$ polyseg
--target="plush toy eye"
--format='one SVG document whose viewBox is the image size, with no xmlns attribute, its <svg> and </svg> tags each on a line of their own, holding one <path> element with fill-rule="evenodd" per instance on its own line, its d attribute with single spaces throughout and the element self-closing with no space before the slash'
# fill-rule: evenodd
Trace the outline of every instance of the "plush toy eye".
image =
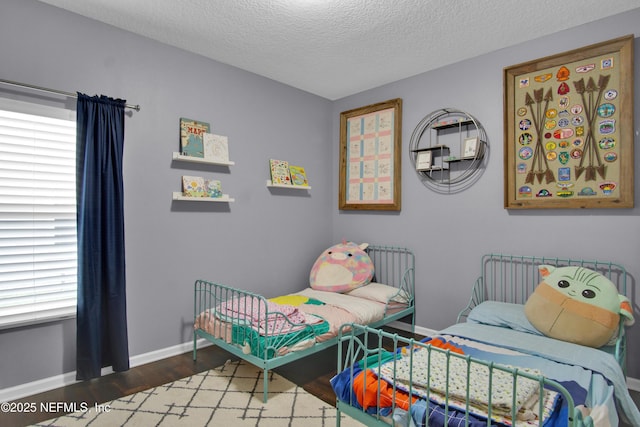
<svg viewBox="0 0 640 427">
<path fill-rule="evenodd" d="M 566 288 L 570 286 L 570 283 L 568 281 L 564 280 L 560 280 L 558 283 L 558 286 L 561 288 Z"/>
<path fill-rule="evenodd" d="M 328 251 L 327 254 L 330 255 L 332 254 L 332 251 Z"/>
<path fill-rule="evenodd" d="M 353 255 L 350 253 L 348 253 L 348 257 L 352 257 Z"/>
<path fill-rule="evenodd" d="M 596 295 L 596 294 L 593 290 L 587 289 L 582 292 L 582 296 L 586 298 L 591 299 L 595 297 Z"/>
</svg>

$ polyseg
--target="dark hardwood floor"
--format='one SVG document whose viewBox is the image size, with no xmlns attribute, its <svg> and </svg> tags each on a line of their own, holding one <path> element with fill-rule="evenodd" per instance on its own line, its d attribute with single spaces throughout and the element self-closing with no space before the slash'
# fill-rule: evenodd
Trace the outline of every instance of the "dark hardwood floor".
<svg viewBox="0 0 640 427">
<path fill-rule="evenodd" d="M 55 412 L 40 411 L 40 403 L 60 402 L 77 403 L 85 402 L 90 406 L 107 402 L 128 395 L 201 372 L 221 365 L 230 358 L 228 353 L 214 346 L 199 349 L 197 361 L 193 361 L 191 352 L 132 368 L 125 372 L 115 373 L 91 380 L 77 383 L 67 386 L 17 400 L 15 402 L 31 405 L 35 403 L 37 409 L 33 412 L 8 413 L 4 411 L 0 412 L 0 426 L 7 427 L 17 427 L 26 426 L 62 415 L 65 411 Z"/>
<path fill-rule="evenodd" d="M 35 405 L 38 410 L 31 412 L 9 413 L 0 410 L 0 427 L 20 427 L 30 425 L 62 415 L 65 411 L 55 412 L 43 412 L 39 410 L 41 402 L 45 404 L 55 403 L 62 407 L 62 402 L 79 404 L 83 402 L 90 406 L 100 404 L 220 366 L 227 360 L 237 360 L 231 354 L 215 346 L 209 346 L 198 350 L 197 360 L 193 361 L 191 352 L 132 368 L 125 372 L 115 373 L 99 378 L 74 384 L 14 401 L 21 404 Z M 273 370 L 331 405 L 335 405 L 335 396 L 328 381 L 336 373 L 337 347 L 333 347 Z M 262 397 L 262 390 L 260 390 L 260 400 Z"/>
<path fill-rule="evenodd" d="M 211 346 L 198 350 L 197 360 L 193 361 L 191 352 L 132 368 L 126 372 L 116 373 L 92 380 L 78 383 L 14 401 L 21 404 L 35 405 L 38 410 L 31 412 L 10 413 L 0 410 L 0 427 L 18 427 L 27 426 L 62 415 L 64 411 L 56 412 L 52 411 L 46 412 L 39 411 L 40 403 L 49 404 L 54 403 L 62 407 L 62 402 L 75 403 L 85 402 L 90 406 L 103 403 L 147 389 L 151 388 L 220 366 L 227 360 L 235 360 L 235 357 L 215 346 Z M 331 405 L 335 405 L 335 396 L 328 381 L 336 372 L 337 346 L 275 369 L 276 372 Z M 640 404 L 640 392 L 632 392 L 636 404 Z M 50 405 L 51 410 L 56 407 Z"/>
</svg>

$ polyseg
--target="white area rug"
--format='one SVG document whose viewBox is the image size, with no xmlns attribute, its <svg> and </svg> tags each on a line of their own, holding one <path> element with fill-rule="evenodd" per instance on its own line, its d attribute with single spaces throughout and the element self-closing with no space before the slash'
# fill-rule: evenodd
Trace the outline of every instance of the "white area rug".
<svg viewBox="0 0 640 427">
<path fill-rule="evenodd" d="M 97 410 L 92 405 L 85 411 L 80 410 L 68 415 L 37 424 L 37 426 L 109 426 L 149 427 L 154 426 L 207 426 L 238 427 L 248 426 L 265 427 L 294 427 L 335 426 L 336 409 L 275 373 L 270 372 L 268 403 L 262 403 L 263 371 L 251 365 L 238 361 L 227 363 L 221 367 L 106 403 Z M 341 425 L 345 427 L 362 426 L 359 422 L 343 415 Z"/>
</svg>

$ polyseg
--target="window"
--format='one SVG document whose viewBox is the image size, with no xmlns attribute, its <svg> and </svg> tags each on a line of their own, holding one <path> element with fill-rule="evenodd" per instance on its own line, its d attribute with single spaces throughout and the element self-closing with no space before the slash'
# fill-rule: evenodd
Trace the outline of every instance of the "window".
<svg viewBox="0 0 640 427">
<path fill-rule="evenodd" d="M 75 170 L 76 130 L 75 112 L 0 99 L 0 329 L 76 315 L 77 263 Z"/>
</svg>

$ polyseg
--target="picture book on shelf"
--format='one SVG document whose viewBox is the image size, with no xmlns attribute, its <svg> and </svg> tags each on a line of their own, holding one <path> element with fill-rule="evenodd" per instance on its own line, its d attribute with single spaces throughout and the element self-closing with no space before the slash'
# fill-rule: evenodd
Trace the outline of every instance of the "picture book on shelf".
<svg viewBox="0 0 640 427">
<path fill-rule="evenodd" d="M 205 190 L 205 185 L 204 178 L 200 177 L 190 176 L 182 176 L 183 195 L 190 197 L 206 197 L 207 193 Z"/>
<path fill-rule="evenodd" d="M 217 162 L 229 162 L 228 140 L 227 136 L 218 135 L 210 133 L 203 133 L 204 154 L 204 158 Z"/>
<path fill-rule="evenodd" d="M 210 127 L 209 123 L 184 118 L 180 118 L 180 144 L 181 154 L 188 156 L 204 158 L 204 140 L 203 135 L 210 132 Z"/>
<path fill-rule="evenodd" d="M 293 185 L 304 186 L 308 186 L 308 181 L 305 170 L 304 168 L 300 166 L 290 165 L 289 170 L 290 168 L 290 172 L 291 180 Z"/>
<path fill-rule="evenodd" d="M 221 185 L 221 181 L 213 179 L 206 179 L 204 182 L 204 186 L 206 193 L 207 197 L 215 198 L 219 198 L 223 196 Z"/>
<path fill-rule="evenodd" d="M 291 178 L 290 174 L 289 165 L 287 161 L 280 160 L 270 159 L 270 168 L 272 184 L 277 185 L 291 185 Z"/>
</svg>

